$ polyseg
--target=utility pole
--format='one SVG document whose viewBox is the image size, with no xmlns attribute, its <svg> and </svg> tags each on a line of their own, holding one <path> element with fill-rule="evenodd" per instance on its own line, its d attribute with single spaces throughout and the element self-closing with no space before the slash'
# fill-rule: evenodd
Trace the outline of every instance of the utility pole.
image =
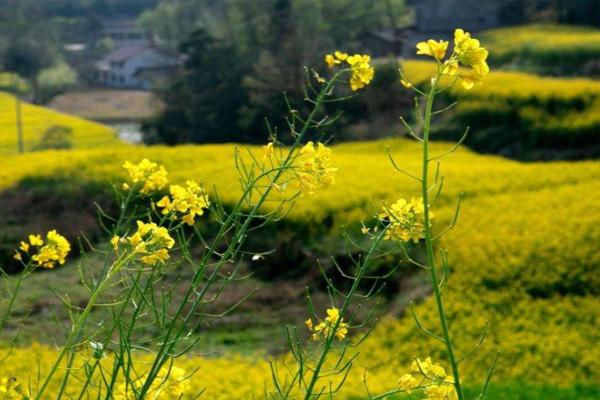
<svg viewBox="0 0 600 400">
<path fill-rule="evenodd" d="M 16 123 L 17 130 L 18 152 L 20 153 L 24 153 L 23 132 L 22 128 L 21 107 L 21 101 L 17 92 L 15 95 L 15 101 Z"/>
<path fill-rule="evenodd" d="M 18 75 L 14 74 L 14 85 L 15 107 L 16 126 L 17 132 L 17 142 L 18 152 L 22 154 L 24 151 L 23 133 L 22 124 L 21 101 L 19 97 L 19 80 Z"/>
</svg>

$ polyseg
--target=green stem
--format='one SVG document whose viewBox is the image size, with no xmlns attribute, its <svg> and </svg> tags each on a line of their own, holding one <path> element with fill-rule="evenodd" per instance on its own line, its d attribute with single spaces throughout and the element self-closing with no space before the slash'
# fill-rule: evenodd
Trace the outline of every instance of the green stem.
<svg viewBox="0 0 600 400">
<path fill-rule="evenodd" d="M 67 352 L 74 342 L 76 337 L 78 337 L 88 316 L 96 302 L 104 285 L 100 284 L 95 292 L 93 292 L 85 308 L 78 318 L 77 321 L 67 339 L 63 348 L 35 397 L 35 400 L 40 400 L 54 375 L 59 368 L 61 363 Z"/>
<path fill-rule="evenodd" d="M 34 399 L 36 400 L 40 400 L 57 370 L 58 370 L 63 359 L 79 337 L 82 331 L 91 311 L 95 305 L 99 297 L 106 287 L 113 273 L 117 271 L 130 261 L 131 256 L 125 257 L 112 265 L 107 274 L 98 284 L 92 294 L 85 308 L 79 316 L 68 337 L 58 357 L 54 363 Z"/>
<path fill-rule="evenodd" d="M 182 314 L 191 295 L 195 292 L 197 283 L 202 274 L 197 274 L 188 288 L 168 327 L 159 350 L 149 371 L 145 382 L 137 396 L 143 398 L 148 392 L 160 369 L 166 360 L 167 355 L 174 347 L 177 341 L 171 339 L 176 322 Z M 271 182 L 275 184 L 293 162 L 295 150 L 299 145 L 307 132 L 325 97 L 330 91 L 337 78 L 343 72 L 340 71 L 322 88 L 318 95 L 313 108 L 304 123 L 287 155 Z M 266 200 L 274 185 L 269 185 L 248 214 L 243 224 L 236 232 L 229 246 L 220 258 L 211 275 L 208 279 L 208 284 L 216 276 L 222 265 L 228 261 L 234 254 L 245 234 L 248 227 Z M 229 225 L 241 209 L 245 200 L 252 192 L 257 180 L 253 180 L 223 224 L 205 255 L 200 264 L 204 264 L 208 262 L 213 249 L 217 247 L 230 227 Z M 192 308 L 187 315 L 191 317 L 196 306 L 209 287 L 205 285 L 198 295 L 197 301 L 192 304 Z M 186 318 L 180 328 L 173 336 L 177 338 L 181 331 L 185 328 Z"/>
<path fill-rule="evenodd" d="M 452 369 L 458 400 L 463 400 L 464 398 L 460 381 L 459 371 L 449 330 L 446 313 L 438 283 L 433 246 L 432 234 L 429 213 L 428 171 L 429 161 L 428 146 L 433 102 L 436 91 L 437 80 L 433 83 L 427 98 L 427 102 L 424 120 L 423 139 L 422 182 L 422 195 L 425 212 L 424 211 L 425 239 L 427 258 L 427 265 L 429 269 L 435 299 L 439 318 L 443 333 L 447 353 Z"/>
<path fill-rule="evenodd" d="M 355 278 L 352 286 L 345 298 L 344 302 L 339 313 L 339 317 L 331 329 L 324 346 L 306 391 L 304 399 L 309 400 L 313 395 L 314 388 L 320 376 L 319 375 L 335 338 L 335 334 L 349 306 L 353 301 L 353 297 L 361 282 L 365 274 L 371 258 L 375 250 L 385 234 L 385 230 L 383 230 L 372 244 Z"/>
<path fill-rule="evenodd" d="M 4 328 L 9 318 L 15 303 L 16 298 L 20 290 L 21 285 L 24 278 L 30 274 L 33 269 L 30 262 L 25 268 L 23 272 L 19 277 L 16 283 L 4 316 L 0 322 L 0 331 Z M 8 280 L 8 274 L 7 277 Z"/>
</svg>

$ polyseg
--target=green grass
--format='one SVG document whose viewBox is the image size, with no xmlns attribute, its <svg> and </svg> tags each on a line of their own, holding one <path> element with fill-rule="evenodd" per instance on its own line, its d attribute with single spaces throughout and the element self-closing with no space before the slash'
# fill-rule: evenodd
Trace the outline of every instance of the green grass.
<svg viewBox="0 0 600 400">
<path fill-rule="evenodd" d="M 584 385 L 575 385 L 567 387 L 545 386 L 539 386 L 528 384 L 515 382 L 503 383 L 494 383 L 492 382 L 487 391 L 485 399 L 488 400 L 596 400 L 600 398 L 600 386 Z M 467 387 L 465 390 L 465 396 L 469 399 L 476 399 L 481 392 L 480 388 Z M 388 400 L 415 400 L 424 398 L 414 395 L 409 396 L 392 396 Z"/>
</svg>

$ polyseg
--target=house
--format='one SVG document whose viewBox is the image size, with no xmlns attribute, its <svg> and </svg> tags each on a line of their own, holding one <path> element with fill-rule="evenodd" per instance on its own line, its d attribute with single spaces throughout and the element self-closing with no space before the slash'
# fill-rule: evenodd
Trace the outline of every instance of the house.
<svg viewBox="0 0 600 400">
<path fill-rule="evenodd" d="M 144 43 L 151 40 L 151 35 L 147 32 L 139 28 L 135 20 L 127 19 L 118 19 L 114 20 L 104 20 L 102 23 L 102 37 L 111 39 L 115 47 L 121 47 L 121 46 L 139 43 Z"/>
<path fill-rule="evenodd" d="M 96 81 L 98 85 L 120 88 L 132 88 L 148 90 L 158 81 L 163 80 L 173 73 L 179 64 L 179 60 L 148 42 L 140 42 L 123 45 L 108 54 L 96 63 Z"/>
<path fill-rule="evenodd" d="M 464 0 L 415 0 L 414 5 L 416 18 L 415 27 L 417 31 L 427 33 L 443 33 L 451 31 L 458 27 L 475 32 L 495 28 L 499 26 L 500 22 L 499 14 L 502 1 Z"/>
<path fill-rule="evenodd" d="M 496 28 L 506 23 L 499 17 L 503 1 L 465 0 L 409 0 L 408 4 L 413 5 L 415 12 L 415 23 L 405 41 L 402 54 L 406 57 L 414 57 L 414 50 L 417 42 L 433 38 L 437 40 L 451 40 L 455 28 L 461 28 L 467 31 L 475 33 L 479 31 Z"/>
<path fill-rule="evenodd" d="M 360 50 L 373 56 L 374 57 L 383 57 L 391 55 L 397 55 L 401 54 L 404 40 L 406 33 L 406 28 L 400 28 L 396 29 L 386 29 L 370 30 L 363 33 L 359 38 L 361 45 Z"/>
</svg>

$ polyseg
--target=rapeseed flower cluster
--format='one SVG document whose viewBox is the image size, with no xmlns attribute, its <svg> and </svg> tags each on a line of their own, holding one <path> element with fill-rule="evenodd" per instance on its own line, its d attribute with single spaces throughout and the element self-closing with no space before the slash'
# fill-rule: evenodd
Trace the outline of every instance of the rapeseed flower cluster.
<svg viewBox="0 0 600 400">
<path fill-rule="evenodd" d="M 44 268 L 51 269 L 58 263 L 61 265 L 65 263 L 65 259 L 71 249 L 70 245 L 66 238 L 58 233 L 55 229 L 46 233 L 46 244 L 39 234 L 28 236 L 29 242 L 21 241 L 19 248 L 14 258 L 22 262 L 22 253 L 30 255 L 32 261 L 36 266 Z M 33 254 L 28 253 L 33 247 L 37 248 L 37 252 Z"/>
<path fill-rule="evenodd" d="M 333 167 L 332 168 L 330 158 L 332 150 L 321 143 L 314 144 L 311 140 L 307 144 L 300 149 L 296 162 L 295 168 L 301 187 L 301 191 L 311 194 L 315 194 L 319 189 L 329 187 L 335 183 L 335 179 L 334 174 L 338 169 Z"/>
<path fill-rule="evenodd" d="M 314 325 L 313 320 L 310 318 L 305 321 L 306 328 L 311 332 L 311 339 L 315 341 L 329 338 L 335 325 L 340 318 L 340 310 L 334 307 L 327 309 L 327 317 L 316 325 Z M 342 340 L 347 336 L 348 330 L 348 324 L 344 322 L 342 317 L 334 334 L 338 340 Z"/>
<path fill-rule="evenodd" d="M 416 243 L 424 237 L 425 219 L 425 209 L 422 198 L 412 198 L 410 202 L 404 199 L 400 199 L 393 204 L 389 208 L 384 207 L 383 212 L 379 214 L 379 218 L 389 223 L 384 238 L 387 240 L 398 240 L 408 242 L 411 240 Z M 429 218 L 433 218 L 433 213 L 429 211 Z"/>
<path fill-rule="evenodd" d="M 431 56 L 441 65 L 441 75 L 456 76 L 462 83 L 464 89 L 471 89 L 475 83 L 480 83 L 489 72 L 489 67 L 487 63 L 488 50 L 481 46 L 479 40 L 472 38 L 470 34 L 462 29 L 456 29 L 454 33 L 454 50 L 450 57 L 444 61 L 449 43 L 450 42 L 441 40 L 437 41 L 431 39 L 425 42 L 419 42 L 417 45 L 417 54 Z M 402 80 L 402 84 L 406 87 L 412 87 L 412 83 Z M 470 68 L 465 71 L 461 71 L 460 65 Z"/>
<path fill-rule="evenodd" d="M 154 265 L 158 263 L 164 263 L 169 257 L 168 251 L 173 247 L 175 242 L 165 227 L 161 227 L 152 222 L 147 223 L 136 221 L 138 229 L 135 233 L 124 240 L 117 236 L 115 236 L 110 240 L 116 252 L 118 251 L 120 242 L 126 242 L 132 247 L 132 253 L 138 255 L 141 262 L 148 265 Z"/>
<path fill-rule="evenodd" d="M 169 189 L 170 196 L 164 196 L 156 205 L 162 209 L 162 214 L 166 215 L 170 214 L 172 218 L 181 218 L 181 220 L 190 226 L 194 224 L 196 216 L 202 216 L 205 210 L 209 205 L 209 201 L 202 187 L 196 182 L 192 180 L 186 180 L 186 186 L 175 185 L 171 185 Z"/>
<path fill-rule="evenodd" d="M 0 399 L 5 400 L 13 400 L 22 399 L 23 397 L 19 392 L 17 383 L 15 379 L 7 377 L 2 377 L 4 378 L 0 378 Z"/>
<path fill-rule="evenodd" d="M 457 396 L 452 376 L 447 375 L 445 370 L 441 365 L 432 362 L 431 358 L 427 357 L 424 361 L 418 359 L 414 360 L 411 366 L 412 374 L 404 374 L 398 381 L 399 388 L 409 395 L 414 390 L 422 390 L 427 395 L 426 400 L 456 400 Z"/>
<path fill-rule="evenodd" d="M 188 375 L 184 369 L 174 365 L 170 366 L 163 366 L 157 375 L 148 392 L 146 398 L 158 400 L 163 398 L 174 399 L 180 399 L 190 391 L 191 383 Z M 120 383 L 116 388 L 113 395 L 114 400 L 131 400 L 136 399 L 134 389 L 139 391 L 142 387 L 146 379 L 146 374 L 135 381 L 130 383 L 134 387 L 129 389 L 124 383 Z"/>
<path fill-rule="evenodd" d="M 352 91 L 356 91 L 363 88 L 371 82 L 374 76 L 374 69 L 370 64 L 372 58 L 368 55 L 355 54 L 350 56 L 346 53 L 335 51 L 334 54 L 327 54 L 325 57 L 325 61 L 329 68 L 332 68 L 336 65 L 346 62 L 350 68 L 352 74 L 349 83 Z"/>
<path fill-rule="evenodd" d="M 144 158 L 140 163 L 136 164 L 126 161 L 122 166 L 129 172 L 130 178 L 133 184 L 141 184 L 140 193 L 146 195 L 147 195 L 162 189 L 168 184 L 167 172 L 163 166 Z"/>
</svg>

